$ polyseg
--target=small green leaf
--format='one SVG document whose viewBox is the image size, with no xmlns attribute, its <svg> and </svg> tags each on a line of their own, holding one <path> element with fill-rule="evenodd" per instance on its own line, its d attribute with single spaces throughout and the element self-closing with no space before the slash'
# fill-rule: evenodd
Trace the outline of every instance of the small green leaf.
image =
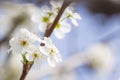
<svg viewBox="0 0 120 80">
<path fill-rule="evenodd" d="M 27 53 L 23 54 L 22 55 L 23 61 L 22 62 L 23 64 L 27 64 L 29 62 L 26 58 L 26 55 Z"/>
<path fill-rule="evenodd" d="M 34 61 L 31 61 L 27 60 L 26 55 L 27 53 L 23 54 L 22 55 L 23 60 L 21 62 L 25 65 L 29 65 L 34 63 Z"/>
</svg>

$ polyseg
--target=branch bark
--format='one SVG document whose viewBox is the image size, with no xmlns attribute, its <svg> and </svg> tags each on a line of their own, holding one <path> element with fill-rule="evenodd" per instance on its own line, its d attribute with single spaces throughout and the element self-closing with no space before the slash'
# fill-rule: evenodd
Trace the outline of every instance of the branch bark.
<svg viewBox="0 0 120 80">
<path fill-rule="evenodd" d="M 25 80 L 26 77 L 32 66 L 34 62 L 30 63 L 32 64 L 23 64 L 23 69 L 22 74 L 20 78 L 20 80 Z"/>
</svg>

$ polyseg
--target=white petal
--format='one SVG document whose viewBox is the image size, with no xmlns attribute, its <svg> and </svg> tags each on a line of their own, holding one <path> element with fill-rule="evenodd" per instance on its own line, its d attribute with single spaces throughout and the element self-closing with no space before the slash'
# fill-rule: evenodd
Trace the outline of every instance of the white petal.
<svg viewBox="0 0 120 80">
<path fill-rule="evenodd" d="M 46 30 L 47 24 L 46 24 L 42 22 L 39 24 L 39 29 L 42 33 L 43 32 Z"/>
<path fill-rule="evenodd" d="M 41 65 L 41 59 L 39 58 L 35 60 L 34 63 L 34 68 L 36 69 L 40 69 Z"/>
<path fill-rule="evenodd" d="M 41 45 L 40 50 L 44 55 L 49 55 L 49 49 L 47 47 L 43 46 L 42 47 Z"/>
<path fill-rule="evenodd" d="M 53 45 L 52 40 L 49 38 L 48 37 L 44 37 L 44 40 L 47 46 L 50 47 Z"/>
<path fill-rule="evenodd" d="M 52 57 L 48 57 L 48 59 L 47 59 L 49 64 L 51 65 L 49 66 L 55 67 L 56 62 L 55 61 Z"/>
<path fill-rule="evenodd" d="M 59 29 L 55 29 L 54 33 L 57 38 L 59 39 L 63 39 L 65 35 L 64 36 L 64 32 L 63 32 Z"/>
<path fill-rule="evenodd" d="M 37 36 L 27 30 L 28 29 L 23 28 L 19 30 L 21 31 L 18 32 L 18 34 L 16 34 L 14 38 L 13 38 L 9 41 L 10 47 L 11 45 L 12 52 L 16 53 L 20 53 L 29 52 L 33 49 L 30 48 L 34 45 L 35 41 L 39 39 Z M 28 43 L 27 44 L 26 46 L 23 46 L 20 44 L 22 40 L 24 40 Z"/>
<path fill-rule="evenodd" d="M 10 46 L 14 45 L 15 38 L 11 38 L 9 42 Z"/>
<path fill-rule="evenodd" d="M 28 53 L 27 55 L 26 53 L 26 56 L 27 60 L 32 61 L 34 60 L 34 56 L 33 55 Z"/>
<path fill-rule="evenodd" d="M 51 0 L 50 3 L 54 8 L 59 7 L 61 7 L 63 2 L 62 0 L 54 1 L 56 0 Z"/>
<path fill-rule="evenodd" d="M 56 2 L 53 0 L 51 0 L 50 3 L 53 7 L 56 7 Z"/>
<path fill-rule="evenodd" d="M 19 44 L 18 40 L 16 38 L 12 38 L 9 42 L 10 46 L 11 46 L 12 52 L 16 54 L 19 53 L 19 54 L 23 52 L 23 49 Z"/>
<path fill-rule="evenodd" d="M 77 21 L 76 20 L 72 18 L 71 20 L 74 25 L 77 26 L 79 25 Z"/>
<path fill-rule="evenodd" d="M 70 24 L 66 23 L 64 23 L 63 25 L 62 23 L 60 30 L 61 28 L 62 32 L 67 33 L 71 31 L 71 27 Z"/>
<path fill-rule="evenodd" d="M 40 22 L 40 18 L 38 18 L 38 15 L 32 15 L 31 20 L 32 21 L 36 23 Z"/>
<path fill-rule="evenodd" d="M 55 53 L 59 53 L 58 47 L 57 49 L 55 45 L 52 46 L 52 47 L 55 51 Z"/>
<path fill-rule="evenodd" d="M 40 9 L 44 12 L 50 12 L 50 8 L 48 6 L 44 6 Z"/>
<path fill-rule="evenodd" d="M 57 63 L 61 62 L 62 60 L 60 54 L 57 53 L 54 57 Z"/>
<path fill-rule="evenodd" d="M 77 19 L 81 20 L 82 19 L 80 15 L 78 13 L 74 13 L 74 18 Z"/>
</svg>

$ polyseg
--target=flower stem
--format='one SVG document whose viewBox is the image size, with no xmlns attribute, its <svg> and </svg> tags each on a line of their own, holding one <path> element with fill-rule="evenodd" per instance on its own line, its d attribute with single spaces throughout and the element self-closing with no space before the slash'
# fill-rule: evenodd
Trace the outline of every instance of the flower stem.
<svg viewBox="0 0 120 80">
<path fill-rule="evenodd" d="M 22 60 L 23 65 L 22 76 L 21 74 L 20 80 L 25 80 L 26 77 L 32 66 L 34 62 L 35 61 L 28 61 L 26 58 L 26 53 L 24 54 L 22 54 L 23 62 Z"/>
</svg>

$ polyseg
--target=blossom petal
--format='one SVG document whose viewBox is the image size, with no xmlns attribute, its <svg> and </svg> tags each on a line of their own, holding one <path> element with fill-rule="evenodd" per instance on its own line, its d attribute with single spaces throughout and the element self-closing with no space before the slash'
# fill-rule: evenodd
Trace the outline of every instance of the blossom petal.
<svg viewBox="0 0 120 80">
<path fill-rule="evenodd" d="M 77 26 L 79 25 L 77 21 L 78 20 L 76 20 L 72 18 L 71 20 L 74 25 Z"/>
<path fill-rule="evenodd" d="M 51 65 L 49 66 L 55 67 L 56 62 L 55 61 L 52 57 L 48 57 L 48 59 L 47 59 L 49 64 Z"/>
<path fill-rule="evenodd" d="M 56 2 L 55 0 L 51 0 L 50 3 L 54 8 L 61 7 L 63 2 L 64 1 L 60 0 Z"/>
<path fill-rule="evenodd" d="M 31 54 L 26 54 L 26 56 L 27 60 L 32 61 L 34 60 L 34 56 Z"/>
<path fill-rule="evenodd" d="M 53 45 L 52 40 L 50 38 L 44 37 L 44 39 L 46 43 L 46 45 L 49 47 Z M 48 46 L 48 45 L 49 45 L 50 46 Z"/>
<path fill-rule="evenodd" d="M 41 45 L 40 50 L 44 55 L 49 55 L 49 49 L 47 47 L 43 46 L 42 47 Z"/>
<path fill-rule="evenodd" d="M 74 18 L 77 19 L 81 20 L 82 19 L 80 15 L 78 13 L 74 13 Z"/>
<path fill-rule="evenodd" d="M 67 33 L 71 31 L 71 27 L 70 24 L 66 23 L 64 23 L 63 25 L 62 23 L 60 30 L 61 28 L 62 32 Z"/>
<path fill-rule="evenodd" d="M 55 29 L 55 33 L 54 31 L 55 36 L 59 39 L 63 39 L 64 37 L 64 32 L 59 29 Z"/>
<path fill-rule="evenodd" d="M 56 62 L 58 63 L 62 61 L 60 54 L 56 54 L 55 57 Z"/>
<path fill-rule="evenodd" d="M 39 29 L 42 33 L 43 32 L 46 30 L 47 24 L 41 22 L 39 25 Z"/>
</svg>

